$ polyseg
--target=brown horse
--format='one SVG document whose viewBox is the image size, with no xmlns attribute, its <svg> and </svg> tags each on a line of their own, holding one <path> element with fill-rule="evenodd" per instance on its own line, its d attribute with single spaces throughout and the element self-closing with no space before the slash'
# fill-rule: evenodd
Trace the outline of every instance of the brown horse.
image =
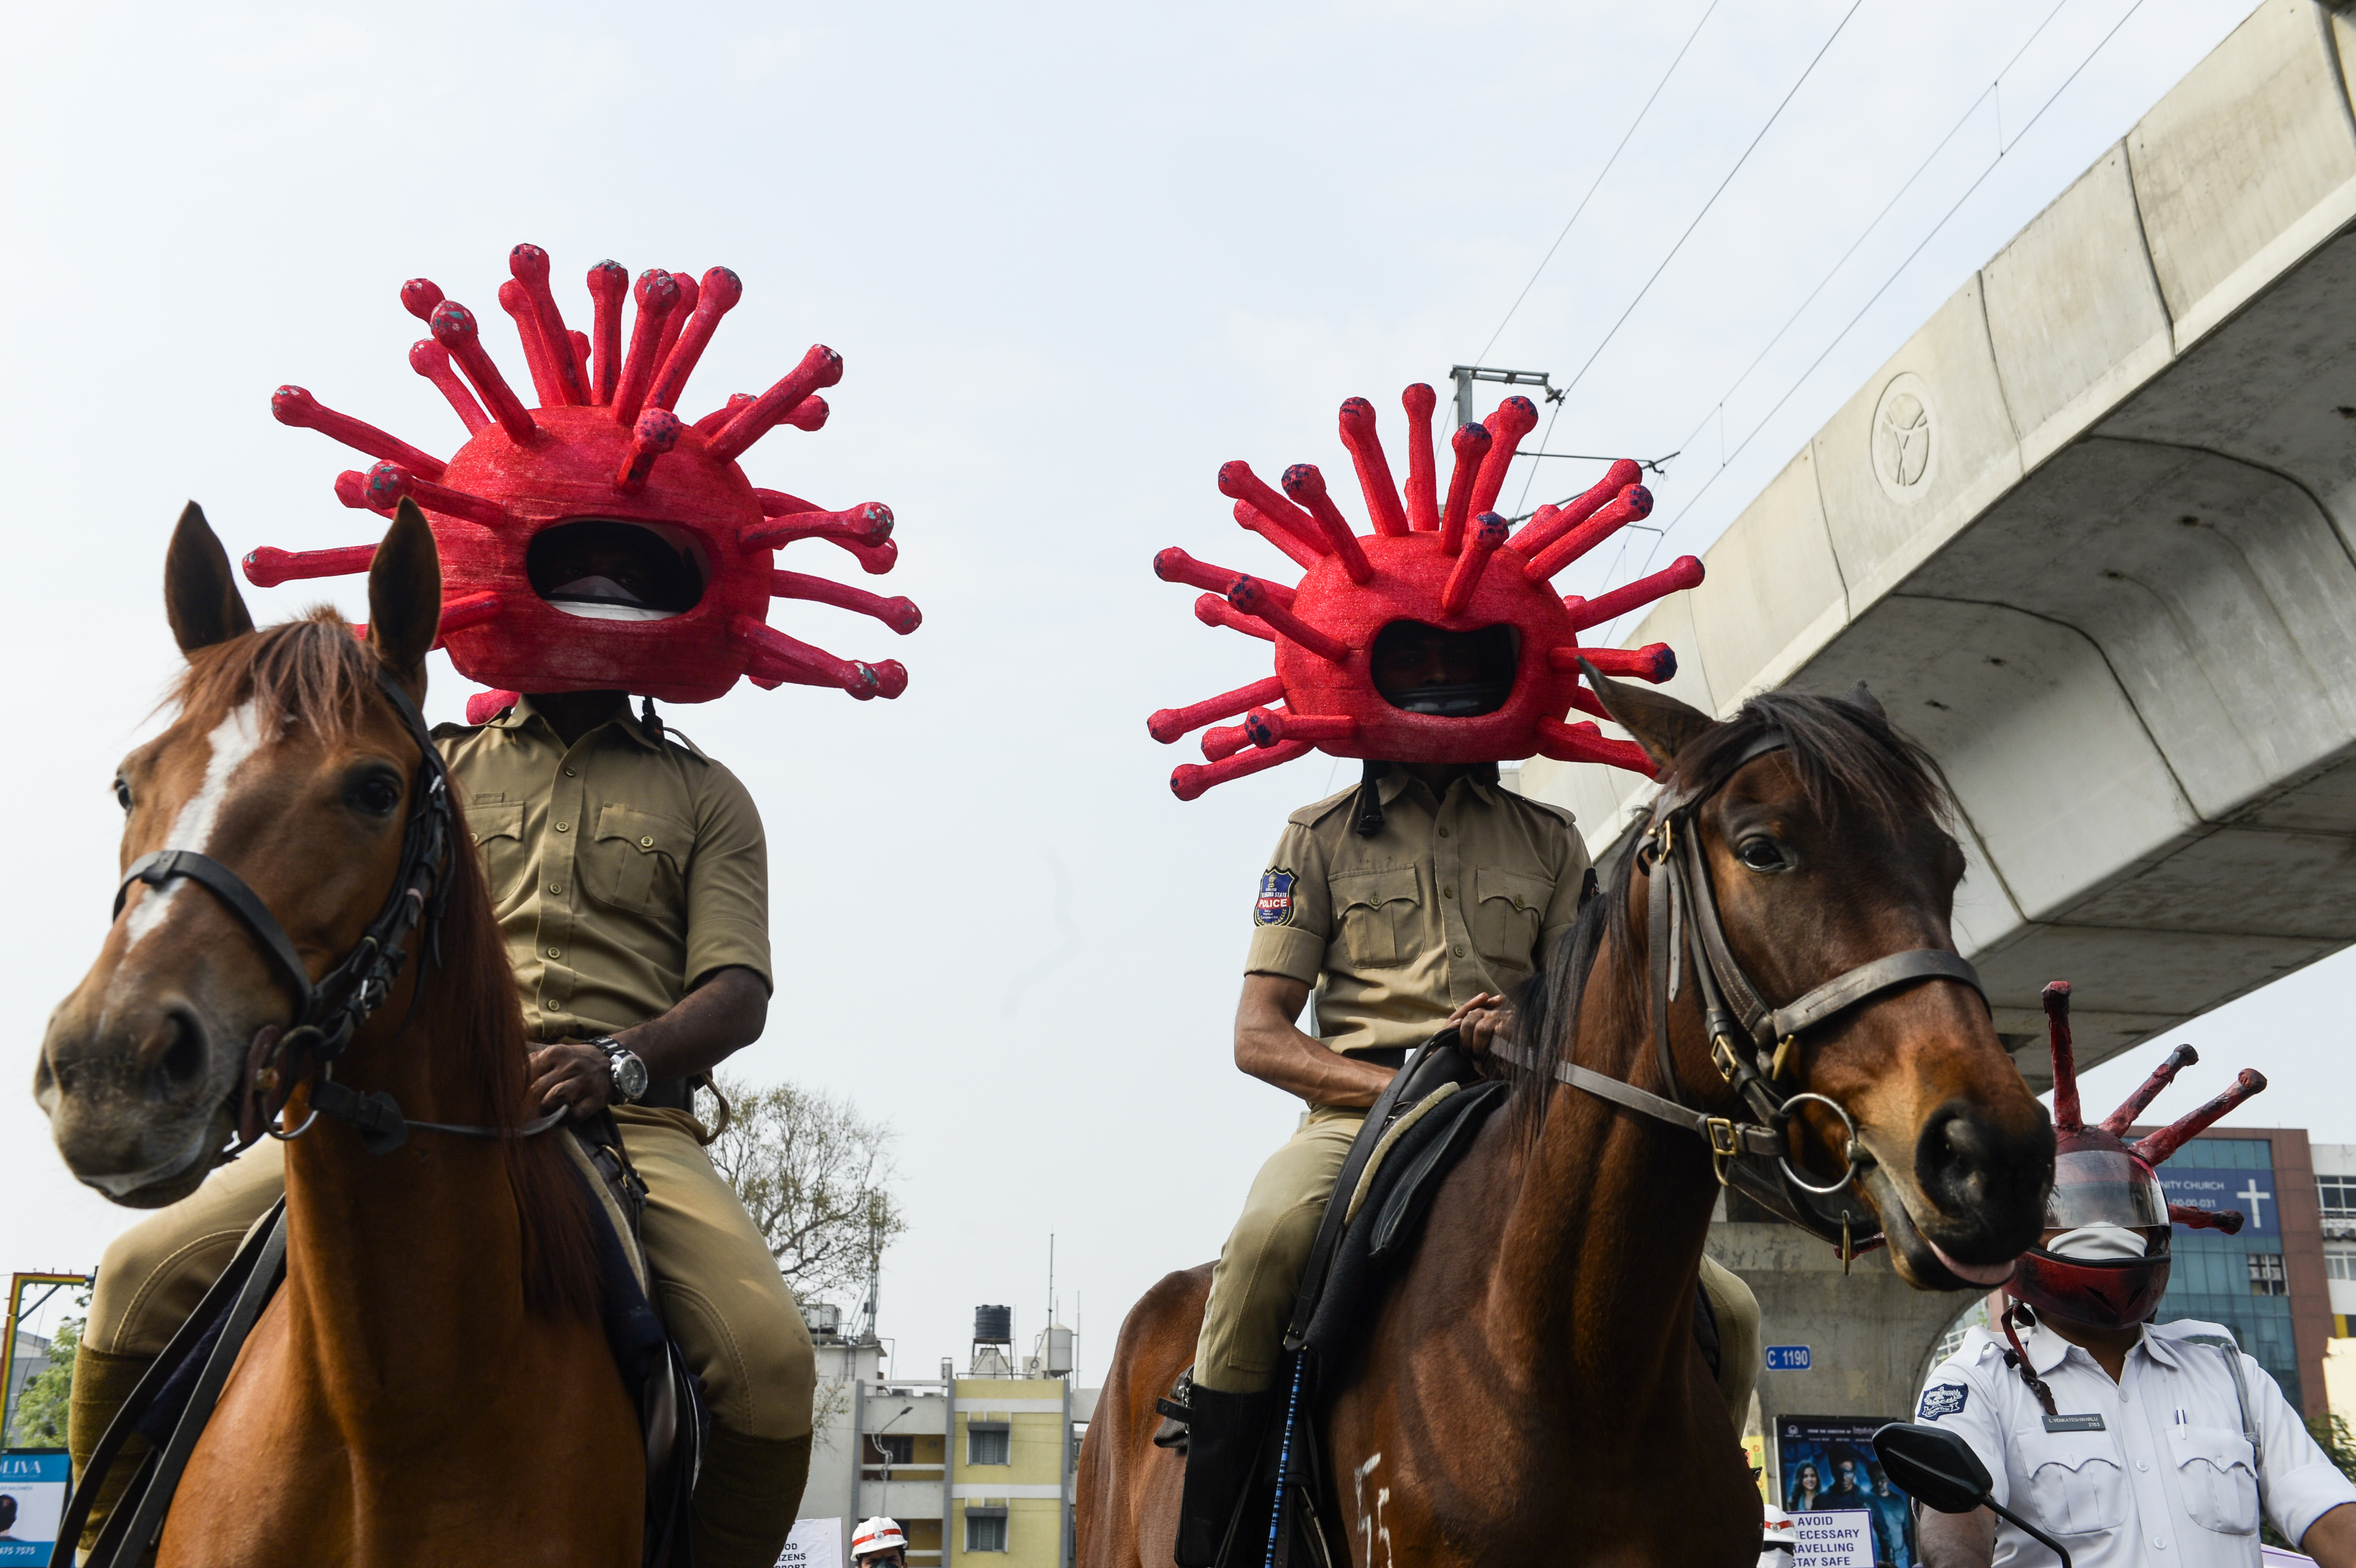
<svg viewBox="0 0 2356 1568">
<path fill-rule="evenodd" d="M 1760 1549 L 1760 1499 L 1692 1331 L 1698 1263 L 1718 1189 L 1709 1148 L 1692 1132 L 1558 1081 L 1565 1061 L 1735 1120 L 1750 1115 L 1712 1058 L 1692 969 L 1666 1012 L 1676 1084 L 1666 1083 L 1655 1045 L 1646 895 L 1662 865 L 1628 853 L 1589 933 L 1590 968 L 1567 937 L 1519 1000 L 1520 1069 L 1507 1112 L 1490 1118 L 1432 1205 L 1418 1253 L 1369 1316 L 1351 1364 L 1332 1369 L 1313 1418 L 1325 1462 L 1327 1556 L 1365 1567 L 1539 1563 L 1749 1565 Z M 1732 956 L 1772 1006 L 1884 955 L 1928 949 L 1952 967 L 1951 901 L 1964 868 L 1933 770 L 1867 699 L 1762 696 L 1722 725 L 1667 697 L 1592 677 L 1610 709 L 1660 766 L 1664 796 L 1696 796 L 1687 818 Z M 1855 1121 L 1858 1186 L 1908 1281 L 1922 1288 L 1985 1287 L 2036 1236 L 2054 1147 L 2050 1123 L 2004 1051 L 1978 995 L 1938 974 L 1888 987 L 1800 1035 L 1786 1081 L 1839 1104 Z M 1077 1533 L 1083 1568 L 1161 1568 L 1172 1560 L 1183 1459 L 1152 1445 L 1155 1402 L 1191 1359 L 1211 1271 L 1207 1265 L 1162 1280 L 1128 1316 L 1080 1461 Z M 1838 1175 L 1851 1148 L 1838 1117 L 1813 1102 L 1797 1107 L 1794 1157 L 1819 1185 Z M 1258 1563 L 1267 1537 L 1263 1512 L 1230 1562 Z"/>
<path fill-rule="evenodd" d="M 643 1459 L 635 1415 L 602 1333 L 587 1198 L 552 1139 L 417 1135 L 382 1157 L 366 1152 L 352 1124 L 323 1118 L 286 1144 L 286 1283 L 252 1333 L 177 1490 L 157 1561 L 168 1564 L 636 1563 L 640 1551 Z M 419 740 L 378 683 L 382 671 L 418 703 L 440 611 L 439 561 L 424 519 L 406 505 L 374 559 L 366 642 L 331 611 L 255 632 L 218 541 L 193 504 L 183 516 L 166 561 L 166 610 L 187 664 L 171 726 L 121 763 L 124 867 L 159 848 L 194 850 L 226 867 L 266 905 L 315 983 L 361 940 L 403 866 L 405 827 L 425 776 Z M 121 1203 L 153 1208 L 187 1195 L 205 1178 L 236 1126 L 251 1042 L 290 1026 L 294 987 L 257 935 L 209 886 L 132 884 L 93 968 L 51 1018 L 35 1092 L 74 1173 Z M 334 1065 L 338 1083 L 392 1094 L 409 1117 L 514 1130 L 526 1105 L 525 1039 L 513 980 L 470 843 L 450 834 L 443 913 L 409 937 L 406 970 Z M 307 1087 L 286 1104 L 288 1129 L 307 1116 Z"/>
</svg>

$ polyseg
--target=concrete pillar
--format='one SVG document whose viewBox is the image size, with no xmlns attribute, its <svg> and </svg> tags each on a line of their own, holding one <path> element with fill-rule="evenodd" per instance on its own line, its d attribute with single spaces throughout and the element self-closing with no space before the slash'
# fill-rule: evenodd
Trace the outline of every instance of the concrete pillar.
<svg viewBox="0 0 2356 1568">
<path fill-rule="evenodd" d="M 1949 1325 L 1976 1299 L 1971 1293 L 1921 1292 L 1897 1276 L 1883 1249 L 1855 1259 L 1846 1277 L 1835 1249 L 1785 1222 L 1716 1222 L 1711 1225 L 1706 1245 L 1708 1255 L 1746 1281 L 1760 1301 L 1764 1345 L 1809 1347 L 1810 1371 L 1762 1371 L 1758 1383 L 1762 1428 L 1772 1445 L 1777 1416 L 1784 1414 L 1879 1416 L 1895 1420 L 1910 1418 L 1930 1354 Z"/>
</svg>

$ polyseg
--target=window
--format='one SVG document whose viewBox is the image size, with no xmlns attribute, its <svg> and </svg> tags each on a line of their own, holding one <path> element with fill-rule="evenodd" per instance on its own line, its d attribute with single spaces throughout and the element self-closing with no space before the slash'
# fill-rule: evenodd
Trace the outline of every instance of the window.
<svg viewBox="0 0 2356 1568">
<path fill-rule="evenodd" d="M 1011 1430 L 1008 1423 L 970 1422 L 969 1425 L 969 1445 L 968 1464 L 974 1466 L 1005 1466 L 1011 1463 Z"/>
<path fill-rule="evenodd" d="M 2356 1175 L 2321 1175 L 2318 1177 L 2319 1191 L 2323 1219 L 2356 1221 Z"/>
<path fill-rule="evenodd" d="M 2356 1249 L 2345 1246 L 2326 1246 L 2325 1258 L 2328 1277 L 2332 1280 L 2356 1282 Z"/>
<path fill-rule="evenodd" d="M 914 1436 L 907 1435 L 883 1434 L 868 1435 L 869 1454 L 867 1462 L 871 1465 L 908 1465 L 914 1462 Z"/>
<path fill-rule="evenodd" d="M 969 1505 L 965 1511 L 965 1552 L 1007 1552 L 1007 1509 L 1003 1507 L 980 1507 Z M 1005 1428 L 1000 1430 L 1002 1438 Z"/>
<path fill-rule="evenodd" d="M 2278 1296 L 2286 1295 L 2286 1284 L 2283 1256 L 2278 1253 L 2251 1253 L 2246 1257 L 2250 1293 L 2254 1296 Z"/>
</svg>

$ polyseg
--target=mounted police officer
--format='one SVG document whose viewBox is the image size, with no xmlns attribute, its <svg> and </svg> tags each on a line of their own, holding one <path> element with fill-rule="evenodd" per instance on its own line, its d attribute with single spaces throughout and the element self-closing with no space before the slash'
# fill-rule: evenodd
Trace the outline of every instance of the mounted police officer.
<svg viewBox="0 0 2356 1568">
<path fill-rule="evenodd" d="M 756 1225 L 701 1148 L 709 1136 L 693 1113 L 691 1085 L 762 1033 L 771 992 L 766 838 L 751 795 L 728 770 L 610 690 L 523 697 L 479 727 L 441 726 L 434 731 L 464 804 L 522 998 L 536 1109 L 571 1108 L 578 1119 L 610 1111 L 648 1195 L 641 1232 L 663 1319 L 701 1381 L 712 1416 L 692 1504 L 693 1551 L 702 1568 L 770 1568 L 792 1527 L 810 1458 L 815 1353 L 798 1308 Z M 76 1363 L 70 1435 L 77 1474 L 123 1400 L 284 1188 L 282 1146 L 267 1139 L 185 1199 L 122 1234 L 105 1251 Z M 118 1462 L 110 1478 L 128 1479 L 134 1465 Z"/>
<path fill-rule="evenodd" d="M 1366 763 L 1360 784 L 1292 814 L 1260 879 L 1233 1040 L 1238 1069 L 1302 1100 L 1307 1108 L 1297 1132 L 1262 1167 L 1215 1268 L 1184 1403 L 1187 1470 L 1174 1557 L 1182 1568 L 1211 1568 L 1271 1411 L 1282 1335 L 1333 1185 L 1368 1110 L 1415 1045 L 1454 1022 L 1462 1049 L 1476 1055 L 1514 1030 L 1508 994 L 1541 966 L 1548 945 L 1571 926 L 1589 880 L 1589 856 L 1568 812 L 1503 787 L 1495 763 Z M 1479 714 L 1504 704 L 1515 674 L 1484 635 L 1406 624 L 1387 629 L 1374 649 L 1374 683 L 1386 700 L 1410 713 Z M 1757 1307 L 1742 1284 L 1705 1259 L 1704 1275 L 1724 1340 L 1722 1384 L 1736 1427 L 1741 1424 L 1757 1359 Z"/>
</svg>

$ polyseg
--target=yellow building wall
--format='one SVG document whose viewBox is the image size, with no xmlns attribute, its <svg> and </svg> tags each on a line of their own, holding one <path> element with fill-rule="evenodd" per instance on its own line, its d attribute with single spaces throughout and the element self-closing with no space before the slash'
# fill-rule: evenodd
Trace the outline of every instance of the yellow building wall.
<svg viewBox="0 0 2356 1568">
<path fill-rule="evenodd" d="M 1062 1379 L 957 1379 L 950 1447 L 953 1516 L 949 1524 L 952 1560 L 971 1562 L 975 1568 L 1056 1568 L 1062 1563 L 1066 1505 L 1062 1490 L 1069 1428 L 1065 1413 L 1066 1386 Z M 969 1552 L 966 1515 L 969 1507 L 1003 1507 L 1007 1512 L 1005 1552 Z M 1005 1424 L 1009 1429 L 1007 1465 L 972 1465 L 971 1425 L 976 1422 Z"/>
</svg>

